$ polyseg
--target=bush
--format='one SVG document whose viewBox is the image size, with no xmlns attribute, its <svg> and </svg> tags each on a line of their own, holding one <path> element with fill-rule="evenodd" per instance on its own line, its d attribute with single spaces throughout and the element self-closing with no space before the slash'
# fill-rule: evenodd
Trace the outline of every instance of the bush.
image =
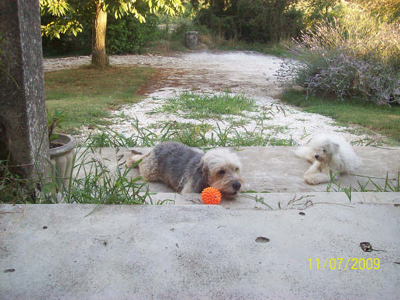
<svg viewBox="0 0 400 300">
<path fill-rule="evenodd" d="M 228 40 L 233 38 L 237 38 L 238 34 L 236 23 L 233 16 L 225 14 L 219 14 L 215 11 L 211 9 L 202 9 L 199 13 L 197 21 L 201 24 L 209 28 L 213 33 L 223 37 Z"/>
<path fill-rule="evenodd" d="M 167 38 L 173 37 L 171 39 L 183 41 L 185 37 L 186 32 L 189 31 L 197 30 L 197 31 L 201 32 L 200 27 L 195 24 L 196 23 L 189 19 L 186 19 L 182 18 L 174 21 L 177 21 L 169 25 L 170 27 L 170 35 L 167 35 Z"/>
<path fill-rule="evenodd" d="M 82 33 L 77 35 L 76 37 L 72 35 L 61 35 L 60 39 L 54 38 L 50 38 L 46 36 L 42 36 L 42 40 L 43 54 L 46 57 L 65 55 L 91 55 L 91 34 L 90 30 L 84 29 Z"/>
<path fill-rule="evenodd" d="M 222 1 L 224 6 L 214 4 L 209 7 L 200 10 L 197 19 L 199 23 L 206 26 L 211 29 L 213 33 L 223 37 L 228 40 L 233 39 L 243 40 L 247 42 L 277 42 L 288 37 L 297 37 L 302 29 L 302 13 L 293 6 L 290 5 L 296 1 L 288 0 L 238 0 L 236 1 Z"/>
<path fill-rule="evenodd" d="M 111 54 L 141 53 L 148 42 L 157 38 L 157 17 L 153 16 L 146 16 L 146 23 L 140 23 L 134 16 L 130 15 L 117 19 L 109 13 L 106 36 L 106 53 Z M 42 37 L 43 45 L 43 51 L 45 56 L 72 55 L 91 55 L 91 46 L 92 24 L 87 20 L 82 20 L 83 28 L 82 33 L 75 36 L 68 34 L 62 35 L 59 39 L 51 38 L 44 36 Z"/>
<path fill-rule="evenodd" d="M 290 38 L 299 36 L 302 26 L 301 22 L 302 18 L 302 13 L 294 7 L 289 5 L 293 2 L 291 1 L 252 0 L 254 1 L 239 0 L 237 4 L 237 19 L 238 27 L 241 37 L 247 41 L 252 42 L 278 42 L 282 39 Z"/>
<path fill-rule="evenodd" d="M 343 100 L 353 97 L 359 97 L 367 101 L 372 101 L 380 105 L 389 105 L 395 103 L 400 104 L 400 91 L 398 88 L 400 85 L 400 81 L 392 70 L 379 63 L 355 58 L 343 53 L 335 52 L 326 52 L 321 54 L 320 59 L 314 60 L 311 64 L 299 69 L 298 72 L 297 83 L 305 87 L 308 94 L 319 95 L 317 94 L 334 95 Z"/>
<path fill-rule="evenodd" d="M 348 5 L 343 10 L 344 14 L 330 22 L 315 26 L 315 30 L 304 33 L 298 42 L 296 48 L 292 50 L 295 58 L 299 60 L 301 64 L 290 64 L 286 67 L 296 74 L 296 83 L 304 87 L 308 94 L 332 94 L 343 100 L 352 97 L 360 97 L 366 101 L 372 101 L 380 105 L 400 104 L 400 29 L 399 24 L 389 24 L 380 22 L 355 6 Z"/>
<path fill-rule="evenodd" d="M 148 42 L 154 40 L 156 36 L 157 26 L 157 18 L 153 16 L 146 16 L 146 23 L 140 23 L 137 19 L 132 16 L 127 16 L 117 19 L 110 16 L 107 28 L 107 33 L 106 37 L 107 49 L 108 54 L 141 53 Z"/>
</svg>

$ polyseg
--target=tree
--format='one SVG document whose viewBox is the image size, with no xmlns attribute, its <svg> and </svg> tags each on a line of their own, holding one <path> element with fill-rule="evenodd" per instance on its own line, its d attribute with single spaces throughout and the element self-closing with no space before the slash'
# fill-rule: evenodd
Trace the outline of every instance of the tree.
<svg viewBox="0 0 400 300">
<path fill-rule="evenodd" d="M 54 38 L 60 38 L 60 34 L 71 34 L 76 35 L 83 31 L 83 20 L 92 19 L 92 65 L 99 67 L 104 67 L 108 66 L 108 58 L 106 52 L 106 43 L 105 43 L 107 23 L 107 16 L 110 12 L 117 18 L 130 14 L 139 19 L 139 21 L 144 22 L 146 14 L 160 12 L 169 15 L 174 15 L 176 12 L 183 11 L 183 5 L 181 0 L 40 0 L 41 11 L 42 15 L 48 18 L 48 22 L 42 26 L 42 34 Z"/>
</svg>

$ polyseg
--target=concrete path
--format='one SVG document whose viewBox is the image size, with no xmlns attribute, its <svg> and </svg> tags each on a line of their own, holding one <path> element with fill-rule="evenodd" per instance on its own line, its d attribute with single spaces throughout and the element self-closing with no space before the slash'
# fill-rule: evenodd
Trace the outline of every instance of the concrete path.
<svg viewBox="0 0 400 300">
<path fill-rule="evenodd" d="M 237 151 L 244 165 L 243 175 L 252 193 L 243 193 L 235 201 L 223 201 L 219 206 L 207 206 L 200 203 L 198 194 L 178 195 L 161 184 L 150 184 L 153 201 L 174 200 L 163 206 L 103 206 L 70 204 L 48 205 L 0 205 L 0 299 L 236 299 L 400 299 L 400 193 L 366 193 L 352 192 L 350 196 L 340 192 L 326 193 L 326 185 L 307 186 L 300 177 L 309 165 L 293 155 L 294 148 L 276 147 L 271 148 L 255 147 Z M 342 177 L 340 187 L 364 185 L 369 180 L 364 176 L 372 176 L 375 184 L 384 186 L 384 177 L 395 178 L 400 166 L 400 150 L 396 148 L 355 148 L 365 162 L 359 172 L 362 176 L 348 175 Z M 129 150 L 121 150 L 116 154 L 115 149 L 103 148 L 95 157 L 108 165 L 112 171 L 129 155 Z M 360 247 L 371 243 L 373 251 L 368 252 L 368 247 Z M 129 175 L 136 177 L 138 172 L 134 169 Z"/>
</svg>

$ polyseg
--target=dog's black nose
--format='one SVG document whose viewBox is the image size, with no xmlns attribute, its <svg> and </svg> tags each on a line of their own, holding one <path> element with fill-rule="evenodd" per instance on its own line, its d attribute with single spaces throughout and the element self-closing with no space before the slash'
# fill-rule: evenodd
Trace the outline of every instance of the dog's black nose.
<svg viewBox="0 0 400 300">
<path fill-rule="evenodd" d="M 315 157 L 317 160 L 319 157 L 319 155 L 316 154 Z"/>
<path fill-rule="evenodd" d="M 232 186 L 235 191 L 238 191 L 241 187 L 241 183 L 237 181 L 233 183 Z"/>
</svg>

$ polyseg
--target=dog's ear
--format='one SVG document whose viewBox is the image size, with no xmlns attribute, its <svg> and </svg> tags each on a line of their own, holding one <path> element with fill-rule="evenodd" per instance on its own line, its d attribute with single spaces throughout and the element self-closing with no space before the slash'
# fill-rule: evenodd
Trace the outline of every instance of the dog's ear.
<svg viewBox="0 0 400 300">
<path fill-rule="evenodd" d="M 338 153 L 339 149 L 340 149 L 340 145 L 336 143 L 332 143 L 331 146 L 332 153 Z"/>
<path fill-rule="evenodd" d="M 192 190 L 195 192 L 200 193 L 202 192 L 204 188 L 208 187 L 209 182 L 209 170 L 207 165 L 202 162 L 196 167 L 195 171 L 192 175 Z"/>
<path fill-rule="evenodd" d="M 203 182 L 207 185 L 209 180 L 210 171 L 208 165 L 203 161 L 201 165 L 203 178 Z"/>
</svg>

